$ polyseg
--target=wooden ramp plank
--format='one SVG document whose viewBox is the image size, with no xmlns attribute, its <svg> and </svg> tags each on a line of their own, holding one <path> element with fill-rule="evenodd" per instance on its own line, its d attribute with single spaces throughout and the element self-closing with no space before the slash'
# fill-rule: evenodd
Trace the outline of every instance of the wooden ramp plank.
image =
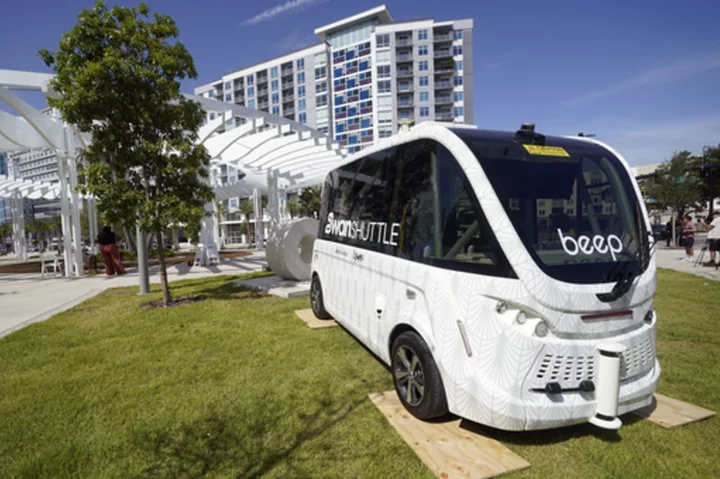
<svg viewBox="0 0 720 479">
<path fill-rule="evenodd" d="M 708 418 L 717 414 L 713 411 L 656 393 L 652 404 L 635 412 L 635 414 L 665 428 L 672 428 Z"/>
<path fill-rule="evenodd" d="M 405 441 L 432 472 L 439 478 L 445 479 L 470 477 L 475 478 L 489 478 L 505 473 L 530 467 L 529 463 L 496 440 L 473 433 L 461 428 L 459 419 L 443 423 L 431 423 L 422 421 L 414 417 L 405 409 L 394 391 L 368 394 L 371 400 Z"/>
<path fill-rule="evenodd" d="M 334 320 L 328 320 L 318 319 L 313 313 L 311 309 L 306 309 L 304 310 L 296 310 L 295 312 L 298 317 L 302 320 L 312 329 L 318 329 L 339 326 Z"/>
</svg>

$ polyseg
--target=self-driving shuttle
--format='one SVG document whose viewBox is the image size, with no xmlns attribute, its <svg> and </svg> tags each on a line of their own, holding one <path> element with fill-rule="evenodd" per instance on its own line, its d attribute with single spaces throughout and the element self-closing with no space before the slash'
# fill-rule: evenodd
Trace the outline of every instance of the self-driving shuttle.
<svg viewBox="0 0 720 479">
<path fill-rule="evenodd" d="M 323 189 L 319 234 L 313 250 L 311 302 L 315 315 L 322 318 L 333 317 L 391 368 L 398 397 L 413 415 L 425 419 L 451 413 L 487 425 L 506 430 L 545 429 L 589 421 L 604 428 L 618 428 L 618 416 L 650 404 L 661 373 L 655 352 L 656 316 L 652 307 L 657 282 L 651 230 L 639 189 L 624 159 L 610 147 L 591 139 L 543 136 L 527 125 L 517 132 L 500 132 L 427 123 L 403 132 L 354 156 L 351 161 L 328 174 Z"/>
</svg>

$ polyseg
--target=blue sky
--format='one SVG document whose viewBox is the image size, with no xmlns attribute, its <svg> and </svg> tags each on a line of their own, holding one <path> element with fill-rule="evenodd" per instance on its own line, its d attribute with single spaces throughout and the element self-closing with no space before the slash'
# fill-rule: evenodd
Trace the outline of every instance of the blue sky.
<svg viewBox="0 0 720 479">
<path fill-rule="evenodd" d="M 432 17 L 438 20 L 473 18 L 475 22 L 474 45 L 475 119 L 480 128 L 515 129 L 523 122 L 535 122 L 539 131 L 548 134 L 575 134 L 580 131 L 591 132 L 618 149 L 633 164 L 659 162 L 681 148 L 698 152 L 704 144 L 720 144 L 720 29 L 716 20 L 720 17 L 720 3 L 716 0 L 674 1 L 663 0 L 545 1 L 398 0 L 385 2 L 396 21 Z M 180 39 L 193 54 L 199 74 L 198 80 L 185 82 L 184 89 L 190 93 L 195 85 L 215 80 L 225 73 L 319 41 L 312 32 L 315 28 L 381 4 L 378 0 L 287 0 L 225 1 L 149 0 L 150 9 L 172 15 L 180 26 Z M 57 39 L 75 23 L 77 12 L 92 5 L 92 1 L 70 0 L 38 0 L 31 2 L 5 2 L 0 33 L 0 69 L 48 71 L 35 52 L 41 48 L 55 49 Z M 39 95 L 25 97 L 37 105 L 42 102 Z"/>
</svg>

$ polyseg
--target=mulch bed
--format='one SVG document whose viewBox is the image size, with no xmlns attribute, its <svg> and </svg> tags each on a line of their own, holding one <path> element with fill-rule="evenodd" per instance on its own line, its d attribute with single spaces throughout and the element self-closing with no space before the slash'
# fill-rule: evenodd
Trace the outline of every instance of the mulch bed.
<svg viewBox="0 0 720 479">
<path fill-rule="evenodd" d="M 204 297 L 200 296 L 193 296 L 189 297 L 185 297 L 173 299 L 167 307 L 170 308 L 184 305 L 189 304 L 193 304 L 201 301 L 205 299 Z M 162 299 L 160 300 L 154 301 L 144 304 L 141 308 L 145 309 L 164 308 L 163 301 Z"/>
</svg>

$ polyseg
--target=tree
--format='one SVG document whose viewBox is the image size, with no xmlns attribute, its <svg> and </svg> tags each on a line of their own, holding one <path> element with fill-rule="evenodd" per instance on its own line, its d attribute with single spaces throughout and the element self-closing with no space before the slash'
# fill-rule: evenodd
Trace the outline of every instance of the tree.
<svg viewBox="0 0 720 479">
<path fill-rule="evenodd" d="M 321 187 L 315 186 L 316 187 L 306 188 L 302 190 L 298 197 L 299 209 L 300 216 L 314 218 L 319 215 L 321 202 Z"/>
<path fill-rule="evenodd" d="M 45 237 L 47 232 L 51 231 L 51 225 L 44 221 L 37 219 L 33 219 L 25 225 L 25 229 L 27 233 L 30 233 L 35 235 L 38 245 L 39 250 L 41 253 L 44 252 Z"/>
<path fill-rule="evenodd" d="M 300 214 L 300 204 L 297 198 L 293 197 L 287 201 L 286 206 L 287 212 L 292 216 L 290 217 L 294 217 Z"/>
<path fill-rule="evenodd" d="M 252 200 L 247 199 L 242 201 L 241 202 L 238 209 L 241 214 L 244 215 L 245 221 L 248 237 L 248 244 L 252 245 L 252 237 L 250 229 L 250 218 L 254 213 L 254 206 Z"/>
<path fill-rule="evenodd" d="M 7 223 L 0 223 L 0 242 L 3 250 L 7 252 L 7 239 L 11 237 L 13 233 L 13 228 L 11 224 Z"/>
<path fill-rule="evenodd" d="M 705 146 L 703 150 L 703 155 L 694 157 L 692 162 L 693 166 L 699 174 L 701 187 L 701 196 L 703 200 L 707 202 L 710 211 L 712 211 L 712 205 L 711 201 L 720 196 L 720 144 L 716 147 Z"/>
<path fill-rule="evenodd" d="M 652 200 L 652 209 L 661 211 L 671 209 L 678 219 L 684 216 L 686 212 L 698 209 L 702 196 L 701 185 L 699 179 L 699 174 L 693 171 L 693 162 L 690 152 L 685 151 L 675 153 L 671 159 L 666 161 L 657 168 L 654 177 L 642 180 L 641 187 L 645 192 L 646 196 Z"/>
<path fill-rule="evenodd" d="M 204 121 L 204 111 L 198 103 L 187 99 L 181 94 L 179 80 L 198 77 L 193 60 L 183 44 L 177 41 L 179 32 L 173 18 L 155 12 L 150 19 L 150 9 L 144 4 L 131 8 L 116 6 L 110 10 L 99 0 L 92 9 L 82 11 L 75 26 L 61 38 L 57 52 L 40 51 L 41 58 L 57 73 L 50 85 L 59 97 L 48 99 L 49 105 L 58 109 L 65 121 L 92 135 L 93 141 L 82 153 L 87 165 L 83 172 L 87 181 L 81 188 L 83 192 L 94 195 L 98 200 L 98 207 L 106 223 L 138 223 L 146 231 L 155 233 L 158 244 L 163 245 L 163 232 L 169 224 L 199 225 L 205 213 L 205 204 L 213 200 L 213 192 L 208 184 L 209 158 L 204 146 L 197 144 L 197 131 Z M 167 277 L 164 247 L 158 253 L 164 305 L 168 306 L 171 300 Z"/>
</svg>

